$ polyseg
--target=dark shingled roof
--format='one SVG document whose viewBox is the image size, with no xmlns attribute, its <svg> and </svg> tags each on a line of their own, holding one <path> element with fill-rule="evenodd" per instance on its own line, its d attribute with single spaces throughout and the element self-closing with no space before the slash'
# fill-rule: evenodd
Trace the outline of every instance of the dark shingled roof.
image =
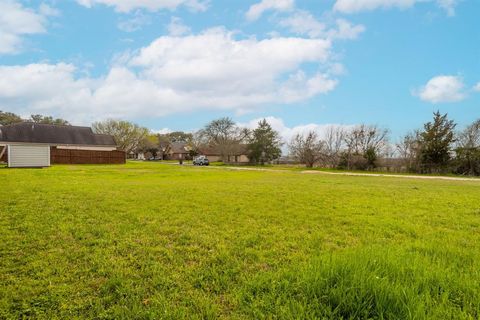
<svg viewBox="0 0 480 320">
<path fill-rule="evenodd" d="M 4 126 L 0 126 L 0 142 L 13 142 L 36 143 L 54 144 L 63 145 L 85 145 L 108 146 L 116 146 L 116 144 L 113 137 L 109 135 L 102 135 L 93 133 L 92 129 L 88 127 L 71 126 L 57 125 L 41 124 L 29 122 L 20 123 Z"/>
</svg>

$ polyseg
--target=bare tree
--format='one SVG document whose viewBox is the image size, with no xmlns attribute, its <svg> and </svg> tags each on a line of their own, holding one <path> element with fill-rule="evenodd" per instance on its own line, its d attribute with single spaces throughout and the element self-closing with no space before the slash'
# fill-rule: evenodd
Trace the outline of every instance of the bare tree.
<svg viewBox="0 0 480 320">
<path fill-rule="evenodd" d="M 389 131 L 386 129 L 382 129 L 375 125 L 368 125 L 362 124 L 356 126 L 345 134 L 344 140 L 347 147 L 347 168 L 357 167 L 357 160 L 362 157 L 366 162 L 365 164 L 366 168 L 371 168 L 375 167 L 376 159 L 385 152 L 385 149 L 388 144 L 388 135 Z M 363 163 L 360 167 L 364 166 Z"/>
<path fill-rule="evenodd" d="M 337 167 L 339 163 L 342 150 L 344 146 L 344 141 L 346 132 L 344 128 L 337 126 L 329 126 L 326 132 L 325 136 L 325 140 L 326 163 L 329 167 L 333 168 Z"/>
<path fill-rule="evenodd" d="M 480 175 L 480 118 L 470 125 L 463 131 L 458 134 L 457 146 L 455 150 L 455 168 L 454 170 L 456 173 L 474 175 Z"/>
<path fill-rule="evenodd" d="M 457 146 L 459 147 L 466 148 L 479 148 L 480 146 L 480 118 L 470 125 L 463 131 L 458 134 Z"/>
<path fill-rule="evenodd" d="M 217 147 L 219 151 L 223 161 L 229 161 L 230 156 L 234 155 L 238 152 L 240 144 L 246 143 L 250 133 L 248 129 L 238 127 L 232 119 L 226 117 L 211 121 L 205 127 L 205 128 L 200 131 L 200 134 L 203 138 L 209 144 Z"/>
<path fill-rule="evenodd" d="M 196 156 L 201 152 L 200 150 L 204 147 L 208 146 L 208 141 L 204 135 L 203 135 L 201 131 L 202 130 L 191 133 L 187 141 L 187 144 L 190 150 L 189 153 L 192 158 Z"/>
<path fill-rule="evenodd" d="M 414 132 L 406 134 L 396 145 L 396 149 L 399 157 L 402 161 L 403 166 L 405 167 L 407 171 L 418 171 L 420 150 L 419 133 L 418 131 L 414 131 Z"/>
<path fill-rule="evenodd" d="M 317 163 L 324 160 L 326 156 L 326 146 L 325 142 L 320 139 L 318 135 L 315 131 L 311 131 L 304 135 L 300 134 L 295 135 L 292 139 L 289 145 L 290 154 L 300 162 L 311 168 Z"/>
</svg>

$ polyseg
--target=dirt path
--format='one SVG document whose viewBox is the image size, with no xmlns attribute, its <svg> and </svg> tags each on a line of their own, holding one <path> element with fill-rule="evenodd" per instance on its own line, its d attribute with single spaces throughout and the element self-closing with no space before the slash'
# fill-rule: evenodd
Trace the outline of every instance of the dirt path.
<svg viewBox="0 0 480 320">
<path fill-rule="evenodd" d="M 345 172 L 333 172 L 314 170 L 310 170 L 296 171 L 285 169 L 254 168 L 250 167 L 219 166 L 208 166 L 202 168 L 219 169 L 223 169 L 243 171 L 250 171 L 273 172 L 290 172 L 304 174 L 315 174 L 332 175 L 355 176 L 385 177 L 394 178 L 418 179 L 437 180 L 462 181 L 469 181 L 480 182 L 480 178 L 455 177 L 443 176 L 414 175 L 389 174 L 375 173 L 367 173 Z M 194 166 L 189 164 L 186 166 Z"/>
<path fill-rule="evenodd" d="M 403 175 L 387 174 L 365 173 L 343 172 L 331 172 L 311 170 L 305 170 L 300 173 L 309 174 L 322 174 L 335 175 L 358 176 L 362 176 L 385 177 L 403 178 L 412 179 L 430 179 L 441 180 L 462 181 L 473 181 L 480 182 L 480 179 L 476 178 L 451 177 L 445 176 L 438 176 L 416 175 Z"/>
<path fill-rule="evenodd" d="M 469 178 L 457 177 L 439 176 L 417 175 L 410 175 L 371 173 L 340 172 L 333 172 L 313 170 L 294 171 L 278 169 L 259 168 L 243 167 L 239 167 L 224 166 L 216 168 L 223 168 L 233 170 L 259 171 L 268 172 L 297 172 L 303 174 L 317 174 L 332 175 L 355 176 L 388 177 L 395 178 L 418 179 L 442 180 L 459 181 L 471 181 L 480 182 L 480 178 Z M 214 166 L 210 166 L 210 168 L 215 168 Z"/>
</svg>

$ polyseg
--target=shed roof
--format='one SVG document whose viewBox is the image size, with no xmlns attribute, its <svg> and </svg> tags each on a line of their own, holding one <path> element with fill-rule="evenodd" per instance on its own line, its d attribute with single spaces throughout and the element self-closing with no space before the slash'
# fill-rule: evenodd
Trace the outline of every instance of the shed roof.
<svg viewBox="0 0 480 320">
<path fill-rule="evenodd" d="M 39 143 L 65 145 L 85 145 L 108 146 L 116 146 L 114 138 L 109 135 L 95 134 L 90 127 L 42 124 L 29 122 L 22 122 L 24 123 L 19 123 L 0 127 L 0 142 L 7 142 Z"/>
</svg>

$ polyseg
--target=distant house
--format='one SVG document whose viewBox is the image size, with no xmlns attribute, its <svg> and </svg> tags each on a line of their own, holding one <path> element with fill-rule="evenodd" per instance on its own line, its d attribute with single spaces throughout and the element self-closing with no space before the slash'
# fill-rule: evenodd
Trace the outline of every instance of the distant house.
<svg viewBox="0 0 480 320">
<path fill-rule="evenodd" d="M 24 122 L 0 127 L 0 159 L 8 163 L 8 167 L 46 167 L 52 164 L 118 164 L 125 163 L 125 152 L 117 150 L 117 146 L 112 136 L 93 133 L 92 129 L 88 127 L 53 125 Z"/>
<path fill-rule="evenodd" d="M 136 153 L 132 151 L 128 156 L 130 159 L 143 160 L 148 160 L 152 159 L 159 160 L 191 160 L 191 152 L 192 148 L 188 144 L 184 142 L 161 142 L 158 147 L 158 151 L 155 157 L 150 151 Z"/>
<path fill-rule="evenodd" d="M 186 143 L 182 142 L 174 142 L 169 144 L 164 153 L 164 160 L 182 160 L 191 159 L 190 155 L 191 149 Z"/>
<path fill-rule="evenodd" d="M 222 161 L 228 163 L 236 163 L 245 164 L 250 162 L 248 155 L 247 145 L 242 144 L 234 147 L 229 151 L 230 155 L 226 156 L 226 159 L 222 159 L 222 155 L 218 147 L 214 146 L 208 146 L 199 148 L 199 154 L 204 155 L 208 158 L 210 162 Z"/>
</svg>

